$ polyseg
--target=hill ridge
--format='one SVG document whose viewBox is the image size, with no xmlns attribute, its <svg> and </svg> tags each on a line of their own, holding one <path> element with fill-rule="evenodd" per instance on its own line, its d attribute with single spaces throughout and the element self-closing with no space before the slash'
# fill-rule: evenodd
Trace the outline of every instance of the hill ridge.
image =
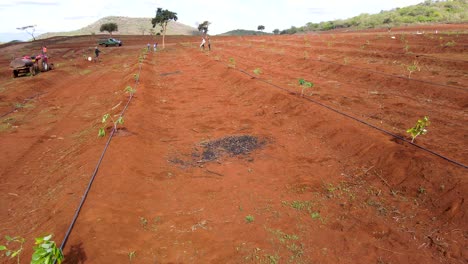
<svg viewBox="0 0 468 264">
<path fill-rule="evenodd" d="M 50 32 L 39 35 L 36 39 L 43 39 L 58 36 L 94 35 L 98 35 L 103 34 L 107 35 L 108 33 L 99 31 L 101 25 L 105 23 L 116 23 L 118 26 L 118 30 L 114 34 L 123 35 L 150 35 L 151 33 L 156 34 L 161 31 L 161 27 L 158 24 L 153 30 L 150 17 L 137 17 L 115 16 L 108 16 L 100 19 L 95 22 L 76 30 L 61 32 Z M 196 35 L 198 32 L 196 28 L 186 25 L 176 21 L 169 21 L 166 35 Z"/>
</svg>

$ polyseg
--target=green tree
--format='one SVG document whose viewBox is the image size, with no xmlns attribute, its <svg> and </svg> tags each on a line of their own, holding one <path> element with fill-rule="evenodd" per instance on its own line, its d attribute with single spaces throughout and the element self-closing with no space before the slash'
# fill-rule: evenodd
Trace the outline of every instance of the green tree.
<svg viewBox="0 0 468 264">
<path fill-rule="evenodd" d="M 261 25 L 260 24 L 257 28 L 258 30 L 263 31 L 265 28 L 265 26 Z"/>
<path fill-rule="evenodd" d="M 198 28 L 199 32 L 200 32 L 204 35 L 206 35 L 208 31 L 208 27 L 211 23 L 208 21 L 204 21 L 203 23 L 199 24 Z"/>
<path fill-rule="evenodd" d="M 116 23 L 110 22 L 112 23 L 106 23 L 101 25 L 100 30 L 100 32 L 106 31 L 109 32 L 110 35 L 112 35 L 112 32 L 117 31 L 118 31 L 118 25 Z"/>
<path fill-rule="evenodd" d="M 156 16 L 154 18 L 153 17 L 151 22 L 153 26 L 153 29 L 156 25 L 160 25 L 162 27 L 163 39 L 163 50 L 165 47 L 165 36 L 167 28 L 167 25 L 170 20 L 177 21 L 178 17 L 177 18 L 177 13 L 169 11 L 170 10 L 163 10 L 162 8 L 158 8 L 156 12 Z"/>
<path fill-rule="evenodd" d="M 280 30 L 278 29 L 274 29 L 272 32 L 276 35 L 278 35 L 280 32 Z"/>
</svg>

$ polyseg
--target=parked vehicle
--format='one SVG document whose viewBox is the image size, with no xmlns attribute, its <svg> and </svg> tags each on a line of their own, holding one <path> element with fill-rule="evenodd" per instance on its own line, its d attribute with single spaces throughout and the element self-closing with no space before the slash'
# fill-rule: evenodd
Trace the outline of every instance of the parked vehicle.
<svg viewBox="0 0 468 264">
<path fill-rule="evenodd" d="M 107 47 L 110 46 L 122 46 L 122 41 L 121 41 L 117 39 L 111 38 L 107 38 L 109 39 L 102 39 L 98 41 L 98 45 Z"/>
<path fill-rule="evenodd" d="M 48 71 L 53 69 L 53 63 L 49 63 L 49 58 L 44 54 L 40 54 L 36 56 L 24 56 L 21 58 L 17 58 L 13 60 L 10 64 L 10 68 L 12 69 L 14 79 L 15 78 L 22 74 L 24 75 L 29 73 L 33 76 L 37 74 L 37 73 L 41 71 L 43 72 Z"/>
</svg>

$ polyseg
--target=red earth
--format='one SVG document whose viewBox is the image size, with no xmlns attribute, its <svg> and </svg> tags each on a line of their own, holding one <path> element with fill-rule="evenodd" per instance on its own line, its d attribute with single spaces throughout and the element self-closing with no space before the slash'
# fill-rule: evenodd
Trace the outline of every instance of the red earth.
<svg viewBox="0 0 468 264">
<path fill-rule="evenodd" d="M 62 242 L 111 133 L 102 138 L 97 137 L 103 114 L 110 113 L 115 120 L 130 98 L 123 88 L 130 86 L 137 90 L 124 113 L 124 125 L 119 125 L 103 158 L 90 191 L 64 248 L 66 263 L 468 263 L 467 171 L 468 159 L 468 28 L 467 24 L 409 27 L 384 31 L 338 32 L 287 36 L 211 37 L 212 51 L 199 49 L 200 37 L 170 36 L 166 38 L 166 47 L 155 52 L 145 53 L 146 43 L 162 42 L 147 36 L 115 36 L 125 43 L 122 47 L 101 48 L 101 63 L 88 62 L 86 58 L 93 55 L 96 36 L 64 37 L 0 46 L 0 147 L 0 235 L 21 236 L 26 239 L 20 263 L 29 263 L 35 237 L 52 233 L 58 246 Z M 37 54 L 44 42 L 56 69 L 33 76 L 13 78 L 8 65 L 14 57 Z M 210 161 L 200 155 L 207 143 L 230 136 L 248 136 L 264 143 L 239 155 L 221 155 Z M 417 137 L 413 146 L 406 131 L 425 115 L 430 119 L 428 134 Z M 304 90 L 297 82 L 301 78 L 315 85 Z M 16 262 L 5 257 L 1 263 Z"/>
</svg>

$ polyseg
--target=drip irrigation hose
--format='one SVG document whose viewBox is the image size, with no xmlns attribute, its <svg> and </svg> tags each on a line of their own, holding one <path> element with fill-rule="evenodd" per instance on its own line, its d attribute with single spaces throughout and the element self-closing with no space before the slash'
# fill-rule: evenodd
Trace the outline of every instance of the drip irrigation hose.
<svg viewBox="0 0 468 264">
<path fill-rule="evenodd" d="M 326 105 L 311 98 L 307 96 L 302 97 L 309 101 L 325 108 L 339 114 L 352 119 L 379 131 L 391 136 L 395 138 L 403 141 L 422 150 L 434 155 L 445 160 L 454 164 L 462 167 L 468 170 L 468 166 L 459 162 L 444 156 L 431 150 L 424 147 L 416 144 L 404 138 L 390 132 L 384 129 L 380 128 L 365 121 L 345 113 L 338 110 L 332 107 Z M 267 84 L 281 90 L 289 93 L 293 93 L 295 95 L 299 95 L 299 93 L 284 88 L 272 83 L 268 82 L 265 80 L 252 75 L 242 69 L 234 68 L 240 72 L 245 74 L 252 78 Z"/>
<path fill-rule="evenodd" d="M 101 163 L 113 137 L 117 129 L 115 125 L 114 125 L 109 137 L 99 159 L 97 163 L 91 178 L 83 195 L 79 205 L 76 210 L 72 220 L 60 246 L 60 249 L 63 253 L 63 250 L 73 229 L 83 205 L 91 188 L 93 182 L 98 172 Z M 133 97 L 133 93 L 130 93 L 129 99 L 120 114 L 119 118 L 123 116 L 131 101 Z M 136 78 L 135 83 L 135 90 L 138 86 L 140 78 Z M 140 76 L 142 65 L 140 62 L 138 73 L 138 76 Z M 54 260 L 54 264 L 57 262 Z"/>
<path fill-rule="evenodd" d="M 46 92 L 42 92 L 44 93 L 39 93 L 35 95 L 28 97 L 24 99 L 22 104 L 24 104 L 33 99 L 44 94 L 46 94 Z M 9 115 L 9 114 L 14 112 L 15 111 L 21 107 L 15 107 L 13 109 L 8 112 L 4 113 L 5 114 L 0 115 L 0 118 L 2 118 L 7 115 Z"/>
<path fill-rule="evenodd" d="M 412 79 L 408 77 L 404 76 L 400 76 L 372 70 L 355 66 L 350 65 L 346 65 L 331 61 L 325 60 L 309 59 L 309 60 L 327 63 L 336 65 L 341 66 L 353 68 L 359 70 L 368 72 L 385 76 L 395 78 L 405 79 L 403 80 L 418 82 L 431 85 L 434 86 L 440 86 L 448 88 L 461 90 L 464 91 L 468 91 L 468 89 L 461 87 L 453 86 L 439 83 L 435 83 L 427 81 L 416 79 Z"/>
<path fill-rule="evenodd" d="M 418 82 L 434 86 L 439 86 L 447 88 L 455 89 L 464 91 L 468 91 L 468 89 L 463 87 L 460 87 L 449 85 L 438 83 L 431 82 L 417 79 L 412 79 L 408 77 L 404 76 L 395 75 L 382 72 L 376 71 L 369 69 L 350 65 L 346 65 L 339 63 L 331 61 L 318 59 L 309 59 L 307 60 L 318 62 L 332 64 L 345 67 L 353 68 L 362 71 L 381 75 L 392 78 L 399 78 L 404 80 Z M 422 56 L 424 55 L 419 55 Z"/>
</svg>

